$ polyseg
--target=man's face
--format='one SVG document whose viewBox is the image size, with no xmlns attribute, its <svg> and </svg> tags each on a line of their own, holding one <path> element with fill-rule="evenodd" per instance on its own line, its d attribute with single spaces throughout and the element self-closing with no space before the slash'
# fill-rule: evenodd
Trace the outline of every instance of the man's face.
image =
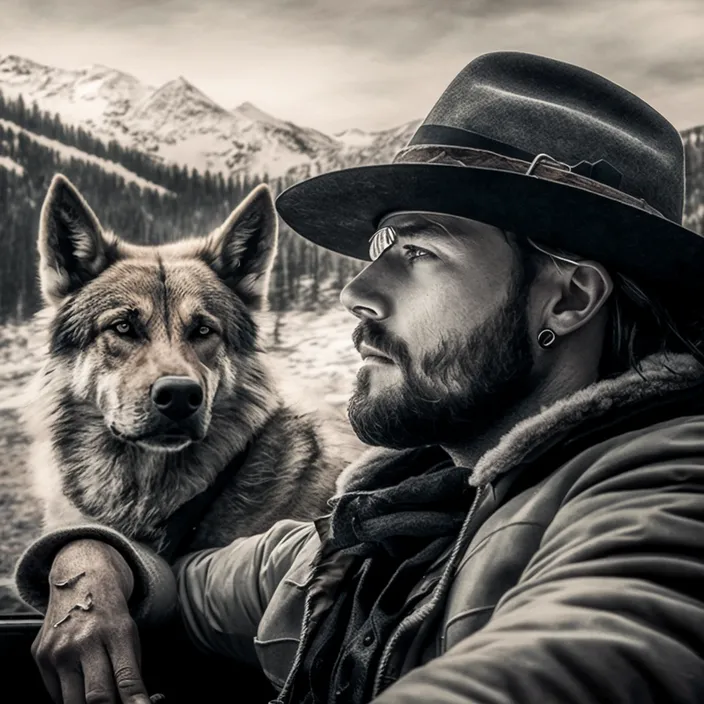
<svg viewBox="0 0 704 704">
<path fill-rule="evenodd" d="M 365 443 L 399 448 L 433 444 L 449 445 L 470 442 L 534 389 L 533 362 L 527 314 L 528 289 L 517 256 L 501 231 L 483 223 L 442 215 L 397 214 L 383 222 L 395 231 L 397 239 L 343 290 L 340 301 L 361 320 L 352 338 L 364 361 L 347 411 L 354 430 Z"/>
</svg>

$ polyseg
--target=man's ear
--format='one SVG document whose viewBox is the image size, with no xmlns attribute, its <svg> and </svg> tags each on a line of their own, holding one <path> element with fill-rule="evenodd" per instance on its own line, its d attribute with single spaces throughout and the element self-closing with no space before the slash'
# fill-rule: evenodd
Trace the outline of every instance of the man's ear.
<svg viewBox="0 0 704 704">
<path fill-rule="evenodd" d="M 37 245 L 40 257 L 39 268 L 39 278 L 42 295 L 47 305 L 55 305 L 96 277 L 110 264 L 111 248 L 104 239 L 102 228 L 96 216 L 77 190 L 65 176 L 58 174 L 53 177 L 42 207 Z"/>
<path fill-rule="evenodd" d="M 262 306 L 266 301 L 270 275 L 277 249 L 278 237 L 278 223 L 273 197 L 267 184 L 259 184 L 247 197 L 208 240 L 203 256 L 219 277 L 249 305 Z"/>
<path fill-rule="evenodd" d="M 561 263 L 556 275 L 559 283 L 556 293 L 545 310 L 543 326 L 551 328 L 559 338 L 567 335 L 581 328 L 597 315 L 609 298 L 613 290 L 613 280 L 603 265 L 594 261 L 580 261 L 578 266 Z"/>
</svg>

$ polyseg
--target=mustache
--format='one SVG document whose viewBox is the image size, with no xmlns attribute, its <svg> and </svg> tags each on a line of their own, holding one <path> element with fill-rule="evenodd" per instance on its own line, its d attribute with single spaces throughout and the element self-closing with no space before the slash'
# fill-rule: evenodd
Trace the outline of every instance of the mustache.
<svg viewBox="0 0 704 704">
<path fill-rule="evenodd" d="M 382 325 L 374 321 L 366 320 L 359 324 L 354 330 L 352 334 L 352 340 L 356 350 L 359 352 L 361 344 L 365 343 L 375 348 L 395 362 L 403 366 L 408 366 L 410 359 L 407 347 L 402 340 L 385 330 Z"/>
</svg>

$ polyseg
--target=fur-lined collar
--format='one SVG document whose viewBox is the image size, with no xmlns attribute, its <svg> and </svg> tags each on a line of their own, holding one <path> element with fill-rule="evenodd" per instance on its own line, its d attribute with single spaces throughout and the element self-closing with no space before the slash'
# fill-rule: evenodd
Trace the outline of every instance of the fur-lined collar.
<svg viewBox="0 0 704 704">
<path fill-rule="evenodd" d="M 596 382 L 544 408 L 538 413 L 518 423 L 502 437 L 497 445 L 485 453 L 476 463 L 470 481 L 473 486 L 486 485 L 521 462 L 528 454 L 557 435 L 575 428 L 585 421 L 595 419 L 610 411 L 627 409 L 704 383 L 704 368 L 689 354 L 656 354 L 642 361 L 640 371 L 630 370 L 614 378 Z M 358 460 L 348 466 L 337 479 L 337 494 L 363 487 L 370 491 L 381 481 L 386 469 L 415 454 L 418 450 L 399 451 L 382 448 L 373 448 L 362 454 Z M 438 448 L 426 448 L 437 461 L 450 458 Z"/>
</svg>

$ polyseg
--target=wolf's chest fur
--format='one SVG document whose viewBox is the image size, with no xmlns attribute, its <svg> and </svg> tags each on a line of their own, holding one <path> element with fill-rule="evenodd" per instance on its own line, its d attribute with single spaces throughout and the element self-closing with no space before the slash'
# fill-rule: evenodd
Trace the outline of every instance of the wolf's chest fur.
<svg viewBox="0 0 704 704">
<path fill-rule="evenodd" d="M 235 469 L 222 462 L 223 449 L 204 446 L 183 454 L 160 457 L 114 445 L 104 438 L 101 452 L 97 452 L 99 428 L 92 438 L 86 423 L 75 433 L 62 433 L 65 445 L 48 440 L 34 442 L 32 452 L 35 487 L 45 506 L 45 529 L 78 522 L 96 522 L 113 528 L 157 550 L 163 547 L 169 518 L 185 503 L 210 487 L 223 470 L 228 474 L 221 490 L 206 508 L 202 520 L 192 527 L 187 543 L 193 549 L 225 545 L 235 538 L 262 531 L 280 518 L 306 519 L 324 512 L 327 500 L 333 493 L 338 472 L 325 456 L 312 423 L 282 406 L 275 411 L 259 431 L 248 452 L 235 451 L 230 460 L 239 460 Z M 65 440 L 73 435 L 75 442 Z"/>
</svg>

